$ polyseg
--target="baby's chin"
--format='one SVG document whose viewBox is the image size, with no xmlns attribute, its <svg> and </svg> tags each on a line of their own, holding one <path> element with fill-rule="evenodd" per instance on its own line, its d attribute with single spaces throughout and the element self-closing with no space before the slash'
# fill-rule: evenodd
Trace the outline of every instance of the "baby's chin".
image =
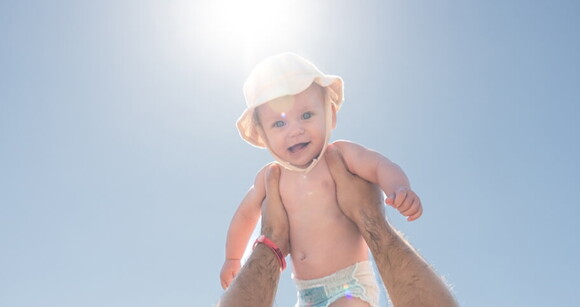
<svg viewBox="0 0 580 307">
<path fill-rule="evenodd" d="M 300 162 L 295 163 L 289 162 L 292 166 L 303 169 L 307 169 L 309 167 L 317 160 L 320 155 L 320 153 L 319 152 L 316 156 L 311 159 L 306 163 Z"/>
<path fill-rule="evenodd" d="M 305 164 L 298 164 L 290 163 L 291 165 L 300 169 L 307 169 L 314 161 L 315 160 L 311 160 L 309 163 Z"/>
</svg>

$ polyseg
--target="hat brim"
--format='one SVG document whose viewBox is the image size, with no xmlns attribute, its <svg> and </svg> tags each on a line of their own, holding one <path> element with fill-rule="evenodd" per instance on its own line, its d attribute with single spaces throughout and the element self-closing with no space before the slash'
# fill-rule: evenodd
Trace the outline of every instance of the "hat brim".
<svg viewBox="0 0 580 307">
<path fill-rule="evenodd" d="M 241 137 L 250 144 L 259 148 L 266 148 L 266 142 L 263 138 L 253 118 L 255 109 L 256 107 L 274 99 L 285 96 L 298 94 L 308 88 L 313 82 L 319 85 L 325 89 L 325 101 L 334 104 L 337 112 L 339 110 L 343 102 L 343 81 L 339 76 L 327 75 L 323 77 L 317 77 L 305 84 L 299 84 L 294 90 L 290 92 L 286 88 L 285 94 L 273 97 L 264 97 L 259 105 L 255 107 L 246 109 L 238 119 L 236 125 Z"/>
</svg>

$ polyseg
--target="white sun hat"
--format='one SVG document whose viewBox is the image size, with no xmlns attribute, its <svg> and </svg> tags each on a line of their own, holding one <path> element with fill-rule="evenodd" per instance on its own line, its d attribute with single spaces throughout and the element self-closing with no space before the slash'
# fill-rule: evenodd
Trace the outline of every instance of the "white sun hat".
<svg viewBox="0 0 580 307">
<path fill-rule="evenodd" d="M 237 122 L 237 127 L 242 138 L 252 145 L 261 148 L 266 148 L 267 142 L 263 137 L 253 119 L 255 108 L 274 99 L 285 96 L 297 94 L 305 90 L 314 82 L 324 88 L 326 102 L 333 103 L 337 112 L 343 101 L 343 81 L 339 76 L 323 74 L 316 66 L 306 59 L 294 53 L 282 53 L 265 59 L 254 68 L 245 82 L 243 89 L 247 107 Z"/>
</svg>

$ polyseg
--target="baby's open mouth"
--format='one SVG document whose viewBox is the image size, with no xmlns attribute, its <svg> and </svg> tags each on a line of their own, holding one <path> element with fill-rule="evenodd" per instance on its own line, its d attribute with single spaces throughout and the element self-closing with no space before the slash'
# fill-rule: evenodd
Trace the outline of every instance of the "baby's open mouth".
<svg viewBox="0 0 580 307">
<path fill-rule="evenodd" d="M 294 153 L 303 149 L 309 145 L 310 143 L 311 142 L 307 142 L 303 143 L 299 143 L 288 148 L 288 150 L 292 153 Z"/>
</svg>

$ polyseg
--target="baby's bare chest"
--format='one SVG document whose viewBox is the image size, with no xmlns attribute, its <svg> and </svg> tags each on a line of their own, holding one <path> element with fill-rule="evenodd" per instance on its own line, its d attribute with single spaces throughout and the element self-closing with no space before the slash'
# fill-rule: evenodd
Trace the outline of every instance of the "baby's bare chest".
<svg viewBox="0 0 580 307">
<path fill-rule="evenodd" d="M 280 180 L 280 194 L 290 220 L 306 222 L 312 219 L 331 219 L 337 215 L 343 215 L 338 207 L 336 197 L 335 184 L 330 174 L 326 165 L 319 165 L 307 174 L 288 171 L 282 173 Z"/>
</svg>

